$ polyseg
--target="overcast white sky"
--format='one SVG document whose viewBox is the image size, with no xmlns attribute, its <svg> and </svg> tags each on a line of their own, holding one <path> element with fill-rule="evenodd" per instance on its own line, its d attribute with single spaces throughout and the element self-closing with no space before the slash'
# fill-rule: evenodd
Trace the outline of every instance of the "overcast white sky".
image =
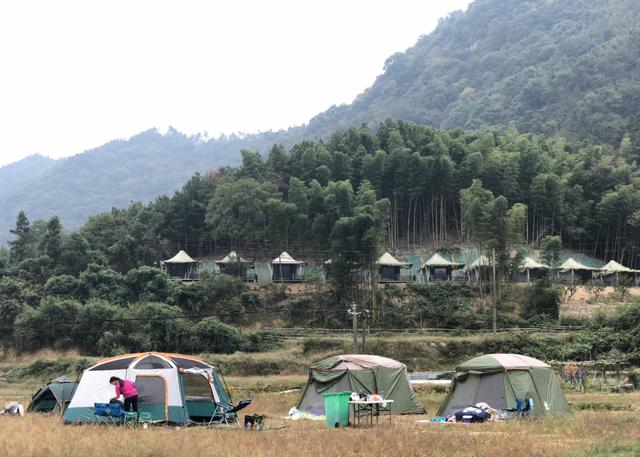
<svg viewBox="0 0 640 457">
<path fill-rule="evenodd" d="M 116 138 L 127 137 L 154 126 L 164 130 L 169 124 L 187 133 L 208 131 L 211 136 L 223 133 L 274 130 L 307 122 L 312 116 L 335 104 L 350 102 L 381 73 L 385 58 L 414 44 L 419 36 L 433 31 L 439 18 L 457 9 L 465 9 L 470 0 L 356 0 L 238 0 L 234 1 L 96 0 L 22 0 L 0 2 L 0 166 L 37 152 L 53 157 L 69 156 Z"/>
</svg>

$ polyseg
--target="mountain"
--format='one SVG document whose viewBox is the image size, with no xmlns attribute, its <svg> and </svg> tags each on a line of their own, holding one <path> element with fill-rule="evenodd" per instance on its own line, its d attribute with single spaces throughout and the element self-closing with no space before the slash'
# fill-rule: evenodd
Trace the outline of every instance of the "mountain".
<svg viewBox="0 0 640 457">
<path fill-rule="evenodd" d="M 238 163 L 240 149 L 252 149 L 265 153 L 274 142 L 290 145 L 306 137 L 317 138 L 327 137 L 337 129 L 364 123 L 374 127 L 388 117 L 441 127 L 483 131 L 513 125 L 521 132 L 538 132 L 549 136 L 559 133 L 569 138 L 619 145 L 626 134 L 624 145 L 636 156 L 640 155 L 640 5 L 637 0 L 475 0 L 465 12 L 457 12 L 442 20 L 434 32 L 420 38 L 414 46 L 387 59 L 383 73 L 349 105 L 334 106 L 310 120 L 309 124 L 283 131 L 205 140 L 199 137 L 189 137 L 171 129 L 164 135 L 152 129 L 127 140 L 117 140 L 67 159 L 55 161 L 36 155 L 0 169 L 0 243 L 6 241 L 18 211 L 24 210 L 31 220 L 58 214 L 67 228 L 76 228 L 92 214 L 170 193 L 196 172 L 206 172 L 222 165 Z"/>
<path fill-rule="evenodd" d="M 199 136 L 188 136 L 171 128 L 164 135 L 154 129 L 143 132 L 127 140 L 116 140 L 99 147 L 65 159 L 53 160 L 37 154 L 0 168 L 0 244 L 11 238 L 9 231 L 14 225 L 17 213 L 22 210 L 32 220 L 58 215 L 67 229 L 75 229 L 84 223 L 89 216 L 118 207 L 128 206 L 131 201 L 148 201 L 165 194 L 170 194 L 195 173 L 204 173 L 239 161 L 239 151 L 244 148 L 265 150 L 275 142 L 286 141 L 287 135 L 281 132 L 242 136 L 234 135 L 206 140 Z"/>
<path fill-rule="evenodd" d="M 29 181 L 37 178 L 48 171 L 57 161 L 39 154 L 33 154 L 17 162 L 1 167 L 0 168 L 0 182 L 3 190 L 13 188 L 18 186 L 25 181 Z"/>
<path fill-rule="evenodd" d="M 392 55 L 385 63 L 383 74 L 350 105 L 336 106 L 310 120 L 308 133 L 319 134 L 332 131 L 335 127 L 364 123 L 374 126 L 389 117 L 449 128 L 458 127 L 469 130 L 484 130 L 512 124 L 521 131 L 551 134 L 561 133 L 570 137 L 609 142 L 617 145 L 627 131 L 636 135 L 635 142 L 639 144 L 640 88 L 640 4 L 637 0 L 475 0 L 465 12 L 457 12 L 442 20 L 434 32 L 420 38 L 416 44 L 405 52 Z"/>
</svg>

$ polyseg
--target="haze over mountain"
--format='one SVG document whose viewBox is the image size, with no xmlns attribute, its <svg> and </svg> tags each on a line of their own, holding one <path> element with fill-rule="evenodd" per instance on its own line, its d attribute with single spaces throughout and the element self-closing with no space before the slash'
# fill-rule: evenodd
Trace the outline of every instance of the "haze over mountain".
<svg viewBox="0 0 640 457">
<path fill-rule="evenodd" d="M 145 201 L 173 191 L 195 172 L 203 172 L 238 161 L 240 149 L 253 149 L 263 152 L 276 142 L 291 143 L 305 137 L 321 137 L 342 126 L 364 123 L 374 126 L 388 116 L 447 128 L 458 127 L 475 130 L 514 125 L 520 130 L 564 135 L 618 144 L 625 134 L 629 135 L 632 148 L 638 151 L 640 107 L 640 5 L 632 0 L 605 2 L 594 0 L 476 0 L 465 13 L 456 13 L 441 22 L 434 32 L 421 38 L 414 47 L 390 57 L 377 81 L 348 105 L 334 107 L 314 117 L 308 125 L 279 132 L 206 140 L 200 137 L 189 137 L 173 129 L 164 134 L 151 130 L 125 140 L 117 140 L 67 159 L 53 160 L 34 155 L 0 169 L 0 242 L 6 241 L 18 211 L 24 210 L 31 220 L 58 214 L 66 228 L 77 228 L 90 215 L 137 200 Z"/>
</svg>

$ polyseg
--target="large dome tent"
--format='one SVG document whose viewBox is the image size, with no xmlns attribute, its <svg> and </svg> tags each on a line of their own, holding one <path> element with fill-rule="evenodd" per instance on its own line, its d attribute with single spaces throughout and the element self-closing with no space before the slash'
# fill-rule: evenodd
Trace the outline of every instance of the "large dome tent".
<svg viewBox="0 0 640 457">
<path fill-rule="evenodd" d="M 516 410 L 518 400 L 533 399 L 533 408 L 530 413 L 535 416 L 542 416 L 552 414 L 570 414 L 571 410 L 555 373 L 549 365 L 539 360 L 527 356 L 515 354 L 489 354 L 474 358 L 458 366 L 449 393 L 437 413 L 442 416 L 448 416 L 463 408 L 482 402 L 486 403 L 496 410 Z"/>
<path fill-rule="evenodd" d="M 153 352 L 122 355 L 102 360 L 84 371 L 74 395 L 63 417 L 65 423 L 98 422 L 94 407 L 96 403 L 108 403 L 115 395 L 115 388 L 109 383 L 109 379 L 114 376 L 134 382 L 138 391 L 138 401 L 139 411 L 151 413 L 152 421 L 187 425 L 196 422 L 208 422 L 214 414 L 217 405 L 230 405 L 231 401 L 228 391 L 220 373 L 217 368 L 198 357 L 184 355 Z"/>
<path fill-rule="evenodd" d="M 426 412 L 418 399 L 409 382 L 406 366 L 396 360 L 374 355 L 351 354 L 330 357 L 310 365 L 308 379 L 296 407 L 301 411 L 316 415 L 324 415 L 324 404 L 322 394 L 334 392 L 384 393 L 384 398 L 394 402 L 389 404 L 393 412 L 404 414 L 420 414 Z"/>
</svg>

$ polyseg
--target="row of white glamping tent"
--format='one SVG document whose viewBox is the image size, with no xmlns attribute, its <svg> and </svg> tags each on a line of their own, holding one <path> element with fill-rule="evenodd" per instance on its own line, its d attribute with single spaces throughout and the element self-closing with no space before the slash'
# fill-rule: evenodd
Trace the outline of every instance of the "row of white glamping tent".
<svg viewBox="0 0 640 457">
<path fill-rule="evenodd" d="M 184 250 L 180 250 L 175 256 L 170 259 L 160 262 L 161 267 L 170 279 L 185 281 L 194 281 L 200 279 L 200 271 L 208 271 L 215 274 L 222 273 L 237 277 L 248 282 L 258 282 L 258 277 L 254 260 L 248 260 L 238 255 L 236 251 L 230 251 L 228 255 L 219 260 L 194 260 Z M 263 264 L 263 270 L 268 270 L 269 276 L 273 282 L 304 282 L 304 270 L 305 262 L 295 259 L 285 251 L 265 266 Z M 263 282 L 269 282 L 263 277 Z"/>
</svg>

